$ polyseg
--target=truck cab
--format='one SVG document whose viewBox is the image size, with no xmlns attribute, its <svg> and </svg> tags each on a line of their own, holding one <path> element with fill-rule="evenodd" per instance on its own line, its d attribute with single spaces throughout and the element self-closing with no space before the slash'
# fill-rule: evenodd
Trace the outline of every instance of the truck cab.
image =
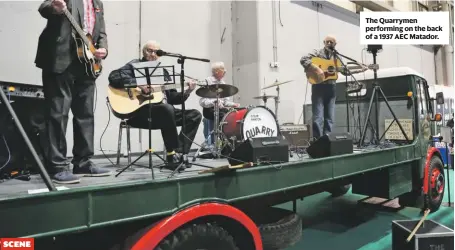
<svg viewBox="0 0 455 250">
<path fill-rule="evenodd" d="M 388 168 L 367 173 L 353 182 L 353 193 L 389 198 L 400 197 L 400 205 L 430 208 L 432 212 L 438 209 L 442 201 L 444 191 L 445 177 L 441 154 L 432 141 L 433 137 L 436 133 L 434 124 L 441 121 L 443 115 L 435 112 L 435 105 L 444 104 L 444 96 L 442 92 L 438 92 L 434 97 L 430 96 L 430 87 L 424 76 L 418 72 L 408 67 L 379 69 L 376 80 L 372 71 L 356 74 L 352 77 L 340 77 L 337 82 L 336 120 L 335 131 L 347 131 L 353 135 L 354 142 L 359 146 L 363 128 L 366 126 L 362 148 L 375 147 L 379 145 L 385 148 L 395 145 L 414 145 L 415 153 L 421 155 L 420 163 L 415 162 L 404 168 Z M 376 110 L 375 100 L 372 96 L 375 83 L 379 84 L 382 95 L 378 94 L 378 107 Z M 411 180 L 412 191 L 403 193 L 404 190 L 399 190 L 406 179 Z M 390 111 L 388 105 L 394 112 L 409 140 L 406 139 Z M 375 182 L 379 176 L 385 176 L 374 188 L 370 184 Z M 371 102 L 370 119 L 366 119 Z M 374 136 L 377 129 L 378 137 Z"/>
</svg>

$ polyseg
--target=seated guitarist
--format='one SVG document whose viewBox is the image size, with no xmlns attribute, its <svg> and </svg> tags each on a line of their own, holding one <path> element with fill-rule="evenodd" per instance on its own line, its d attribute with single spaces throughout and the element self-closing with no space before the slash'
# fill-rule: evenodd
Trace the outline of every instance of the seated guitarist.
<svg viewBox="0 0 455 250">
<path fill-rule="evenodd" d="M 330 79 L 320 83 L 312 85 L 312 96 L 311 98 L 312 102 L 313 138 L 317 139 L 327 133 L 332 132 L 332 130 L 334 119 L 334 112 L 336 96 L 336 80 Z M 324 73 L 322 69 L 312 63 L 311 59 L 314 57 L 319 57 L 325 59 L 332 59 L 336 60 L 334 50 L 337 43 L 335 37 L 331 36 L 327 36 L 324 40 L 324 48 L 315 51 L 301 58 L 300 63 L 306 71 L 312 72 L 318 76 L 319 80 L 324 79 Z M 353 74 L 365 71 L 365 68 L 358 71 L 351 70 L 350 73 L 343 67 L 340 72 L 344 75 L 348 74 Z"/>
<path fill-rule="evenodd" d="M 151 104 L 152 113 L 151 116 L 152 120 L 151 129 L 161 129 L 161 131 L 167 153 L 167 160 L 169 168 L 175 168 L 181 163 L 182 157 L 178 156 L 176 152 L 181 152 L 188 153 L 197 132 L 202 116 L 198 110 L 192 109 L 186 109 L 184 114 L 181 109 L 177 109 L 172 105 L 178 105 L 182 104 L 182 98 L 185 102 L 191 93 L 195 88 L 196 84 L 191 82 L 188 89 L 184 91 L 184 97 L 181 96 L 181 92 L 174 89 L 165 91 L 165 97 L 162 104 Z M 155 41 L 148 41 L 143 47 L 143 55 L 142 59 L 136 59 L 129 62 L 118 70 L 112 71 L 109 76 L 109 83 L 112 88 L 124 88 L 124 83 L 136 83 L 132 66 L 133 63 L 148 61 L 157 61 L 159 58 L 155 52 L 160 49 L 160 44 Z M 132 118 L 128 120 L 128 124 L 133 127 L 145 129 L 149 129 L 149 107 L 146 105 L 140 108 Z M 181 131 L 178 137 L 177 126 L 182 126 L 183 114 L 185 117 L 185 127 L 186 131 Z M 146 86 L 138 86 L 144 94 L 150 94 L 150 89 Z M 168 71 L 163 68 L 166 81 L 171 81 Z M 184 139 L 186 139 L 185 148 L 181 149 Z"/>
</svg>

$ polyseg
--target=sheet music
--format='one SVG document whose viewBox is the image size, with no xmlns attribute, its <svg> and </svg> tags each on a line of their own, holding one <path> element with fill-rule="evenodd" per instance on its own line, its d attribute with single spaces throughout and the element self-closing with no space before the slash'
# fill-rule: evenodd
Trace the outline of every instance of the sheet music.
<svg viewBox="0 0 455 250">
<path fill-rule="evenodd" d="M 145 61 L 147 62 L 143 62 L 133 63 L 132 65 L 135 69 L 134 68 L 134 73 L 136 80 L 137 85 L 147 85 L 147 80 L 146 75 L 145 68 L 148 68 L 150 76 L 150 79 L 151 85 L 162 85 L 166 83 L 164 79 L 164 72 L 163 68 L 156 68 L 157 66 L 161 66 L 161 62 L 155 61 Z"/>
</svg>

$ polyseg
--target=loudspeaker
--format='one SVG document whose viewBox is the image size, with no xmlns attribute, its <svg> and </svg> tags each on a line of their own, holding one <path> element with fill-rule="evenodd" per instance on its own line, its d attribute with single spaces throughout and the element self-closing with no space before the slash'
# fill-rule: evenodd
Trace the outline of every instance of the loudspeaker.
<svg viewBox="0 0 455 250">
<path fill-rule="evenodd" d="M 307 154 L 313 158 L 319 158 L 337 155 L 348 154 L 353 153 L 353 141 L 351 135 L 347 133 L 328 133 L 321 137 L 310 145 L 307 149 Z"/>
<path fill-rule="evenodd" d="M 242 164 L 245 162 L 251 162 L 255 163 L 260 162 L 266 162 L 271 164 L 275 164 L 280 163 L 289 162 L 289 145 L 287 140 L 281 136 L 276 137 L 260 138 L 251 138 L 245 141 L 238 146 L 230 155 L 228 159 L 230 165 L 237 165 Z"/>
<path fill-rule="evenodd" d="M 371 45 L 367 45 L 367 51 L 370 52 L 377 52 L 382 50 L 383 49 L 382 45 L 373 45 L 369 44 Z"/>
<path fill-rule="evenodd" d="M 8 162 L 4 169 L 0 169 L 0 180 L 3 174 L 7 174 L 14 171 L 28 170 L 32 172 L 37 172 L 37 165 L 28 147 L 16 126 L 14 121 L 10 113 L 4 105 L 0 102 L 0 167 Z M 40 158 L 44 162 L 44 150 L 46 150 L 47 140 L 45 130 L 44 107 L 44 100 L 31 98 L 12 97 L 10 103 L 26 133 Z"/>
</svg>

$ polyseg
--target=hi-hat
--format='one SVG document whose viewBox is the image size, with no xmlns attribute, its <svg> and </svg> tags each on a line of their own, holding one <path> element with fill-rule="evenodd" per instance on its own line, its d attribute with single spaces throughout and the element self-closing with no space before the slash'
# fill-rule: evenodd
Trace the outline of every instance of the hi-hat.
<svg viewBox="0 0 455 250">
<path fill-rule="evenodd" d="M 258 96 L 252 98 L 254 99 L 264 99 L 275 98 L 278 96 L 270 95 L 261 95 L 263 96 Z"/>
<path fill-rule="evenodd" d="M 220 84 L 216 85 L 214 84 L 212 85 L 208 85 L 200 88 L 196 91 L 196 95 L 197 95 L 204 98 L 217 98 L 218 93 L 219 94 L 218 98 L 223 98 L 232 96 L 238 93 L 238 88 L 234 86 L 225 84 Z"/>
<path fill-rule="evenodd" d="M 288 80 L 290 81 L 280 82 L 276 81 L 272 84 L 263 88 L 262 89 L 262 90 L 278 86 L 284 84 L 294 81 L 292 80 Z"/>
</svg>

